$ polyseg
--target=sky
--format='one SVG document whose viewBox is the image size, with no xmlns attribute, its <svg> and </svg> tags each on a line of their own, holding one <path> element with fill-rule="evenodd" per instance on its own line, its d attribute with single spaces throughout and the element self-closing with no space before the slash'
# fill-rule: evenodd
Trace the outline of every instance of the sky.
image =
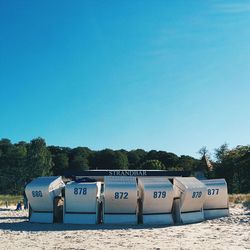
<svg viewBox="0 0 250 250">
<path fill-rule="evenodd" d="M 181 155 L 190 155 L 198 158 L 197 152 L 204 145 L 212 152 L 226 141 L 232 147 L 249 144 L 250 138 L 250 2 L 241 0 L 227 1 L 167 0 L 89 1 L 17 1 L 1 0 L 0 8 L 0 138 L 8 138 L 14 143 L 20 141 L 28 141 L 39 136 L 45 139 L 48 145 L 69 146 L 69 147 L 86 146 L 94 150 L 100 150 L 105 148 L 130 150 L 140 148 L 147 150 L 163 150 Z"/>
</svg>

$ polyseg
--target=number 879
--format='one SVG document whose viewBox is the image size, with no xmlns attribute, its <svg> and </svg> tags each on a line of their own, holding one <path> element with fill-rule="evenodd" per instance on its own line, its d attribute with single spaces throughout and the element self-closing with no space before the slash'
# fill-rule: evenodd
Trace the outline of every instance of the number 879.
<svg viewBox="0 0 250 250">
<path fill-rule="evenodd" d="M 154 191 L 153 194 L 153 198 L 155 199 L 160 198 L 164 198 L 162 199 L 166 198 L 166 191 Z"/>
</svg>

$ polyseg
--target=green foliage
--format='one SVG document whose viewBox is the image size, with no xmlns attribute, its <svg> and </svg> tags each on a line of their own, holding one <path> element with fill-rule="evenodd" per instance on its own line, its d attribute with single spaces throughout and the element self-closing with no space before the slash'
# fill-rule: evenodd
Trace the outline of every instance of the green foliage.
<svg viewBox="0 0 250 250">
<path fill-rule="evenodd" d="M 161 161 L 157 160 L 148 160 L 144 162 L 143 162 L 141 166 L 141 169 L 146 170 L 164 170 L 165 168 L 165 166 Z"/>
<path fill-rule="evenodd" d="M 203 146 L 198 152 L 201 156 L 201 158 L 207 156 L 208 154 L 208 150 L 206 146 Z"/>
<path fill-rule="evenodd" d="M 176 169 L 177 163 L 178 165 L 179 158 L 176 154 L 163 151 L 159 151 L 158 153 L 158 157 L 157 159 L 163 164 L 165 168 L 164 169 L 168 170 L 172 170 Z"/>
<path fill-rule="evenodd" d="M 67 155 L 68 154 L 60 153 L 59 154 L 53 155 L 52 158 L 54 164 L 53 169 L 53 174 L 56 175 L 60 175 L 62 173 L 68 168 L 69 164 L 69 159 Z"/>
<path fill-rule="evenodd" d="M 192 157 L 184 155 L 181 155 L 178 160 L 178 162 L 175 167 L 176 170 L 183 170 L 190 171 L 192 175 L 196 171 L 200 164 L 200 160 L 198 160 Z"/>
<path fill-rule="evenodd" d="M 0 187 L 1 193 L 15 194 L 22 193 L 24 189 L 25 184 L 34 178 L 40 176 L 49 175 L 53 172 L 51 171 L 52 165 L 52 159 L 50 153 L 47 148 L 44 139 L 40 138 L 32 140 L 29 144 L 22 142 L 17 143 L 19 144 L 11 144 L 10 140 L 2 139 L 0 142 L 0 149 L 1 153 L 0 160 Z"/>
<path fill-rule="evenodd" d="M 48 149 L 50 152 L 52 157 L 53 165 L 52 167 L 53 175 L 62 175 L 69 167 L 69 155 L 71 150 L 70 148 L 54 146 L 49 146 Z"/>
<path fill-rule="evenodd" d="M 216 150 L 216 154 L 217 160 L 214 171 L 216 176 L 225 178 L 227 180 L 229 192 L 232 193 L 246 193 L 250 191 L 250 146 L 238 146 L 230 150 L 228 148 L 224 143 L 220 148 Z"/>
<path fill-rule="evenodd" d="M 250 146 L 238 146 L 230 150 L 227 144 L 224 144 L 215 150 L 215 161 L 211 162 L 208 151 L 206 147 L 202 147 L 199 151 L 201 158 L 197 159 L 189 156 L 183 155 L 179 157 L 173 153 L 161 151 L 152 150 L 148 152 L 142 149 L 138 149 L 129 151 L 123 150 L 115 150 L 107 149 L 99 151 L 93 151 L 86 147 L 77 147 L 72 149 L 67 147 L 51 146 L 47 147 L 44 139 L 40 138 L 36 138 L 27 143 L 22 141 L 13 145 L 9 139 L 0 139 L 0 194 L 22 194 L 25 184 L 38 176 L 53 175 L 64 175 L 68 173 L 79 173 L 82 171 L 90 169 L 124 169 L 167 170 L 183 170 L 190 171 L 192 175 L 202 174 L 210 178 L 225 178 L 227 182 L 230 193 L 246 193 L 250 191 Z"/>
<path fill-rule="evenodd" d="M 91 152 L 88 148 L 82 147 L 79 147 L 72 149 L 70 153 L 69 162 L 69 169 L 79 172 L 80 171 L 88 170 L 89 168 L 89 157 L 91 153 Z"/>
<path fill-rule="evenodd" d="M 162 164 L 161 167 L 162 170 L 171 170 L 175 169 L 179 159 L 177 155 L 168 152 L 162 151 L 160 151 L 152 150 L 148 152 L 144 158 L 143 162 L 142 163 L 149 160 L 156 160 Z"/>
<path fill-rule="evenodd" d="M 0 190 L 3 190 L 3 194 L 7 189 L 8 193 L 15 193 L 22 188 L 25 181 L 25 177 L 23 174 L 25 171 L 26 164 L 27 158 L 27 150 L 26 145 L 20 144 L 22 143 L 12 145 L 10 142 L 5 139 L 4 139 L 0 141 L 0 149 L 1 153 L 0 160 Z"/>
<path fill-rule="evenodd" d="M 118 151 L 114 151 L 110 149 L 106 149 L 101 151 L 96 152 L 92 155 L 91 166 L 92 169 L 128 169 L 128 160 L 127 156 L 124 152 Z"/>
<path fill-rule="evenodd" d="M 26 164 L 29 170 L 30 171 L 26 171 L 27 177 L 28 180 L 33 179 L 32 178 L 40 176 L 44 176 L 52 174 L 52 168 L 53 164 L 51 155 L 49 151 L 46 146 L 45 140 L 41 138 L 37 138 L 32 140 L 28 146 L 27 155 L 27 162 Z"/>
<path fill-rule="evenodd" d="M 225 143 L 223 144 L 217 149 L 215 149 L 215 156 L 217 160 L 217 163 L 221 163 L 226 157 L 228 153 L 229 149 L 228 150 L 228 145 L 229 144 Z"/>
<path fill-rule="evenodd" d="M 147 154 L 147 152 L 141 149 L 138 149 L 134 150 L 127 152 L 127 156 L 129 164 L 129 169 L 138 169 L 141 163 L 146 158 Z"/>
</svg>

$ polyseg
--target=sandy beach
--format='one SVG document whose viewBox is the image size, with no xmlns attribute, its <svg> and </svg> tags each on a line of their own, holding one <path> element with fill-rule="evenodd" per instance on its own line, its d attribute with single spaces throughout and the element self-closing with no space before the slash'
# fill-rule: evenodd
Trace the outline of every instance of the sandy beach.
<svg viewBox="0 0 250 250">
<path fill-rule="evenodd" d="M 235 205 L 231 203 L 230 210 L 230 217 L 223 218 L 205 221 L 197 224 L 172 226 L 167 227 L 161 226 L 156 227 L 140 225 L 136 226 L 112 226 L 100 225 L 90 226 L 74 225 L 29 223 L 27 219 L 27 211 L 14 211 L 14 207 L 8 208 L 0 208 L 0 248 L 3 249 L 203 249 L 201 250 L 210 249 L 250 249 L 250 210 L 244 207 L 240 204 Z"/>
</svg>

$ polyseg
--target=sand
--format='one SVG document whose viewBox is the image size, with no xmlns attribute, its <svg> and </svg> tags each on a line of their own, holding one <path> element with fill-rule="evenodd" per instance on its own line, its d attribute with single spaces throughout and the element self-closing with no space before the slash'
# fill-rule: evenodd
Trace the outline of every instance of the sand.
<svg viewBox="0 0 250 250">
<path fill-rule="evenodd" d="M 112 226 L 100 225 L 90 226 L 74 225 L 29 223 L 27 220 L 27 211 L 14 211 L 13 207 L 8 209 L 0 208 L 0 249 L 97 249 L 200 249 L 204 250 L 209 249 L 250 249 L 250 210 L 245 208 L 240 204 L 235 205 L 230 205 L 230 217 L 204 221 L 204 222 L 195 224 L 187 225 L 153 227 L 140 225 L 136 226 Z"/>
</svg>

